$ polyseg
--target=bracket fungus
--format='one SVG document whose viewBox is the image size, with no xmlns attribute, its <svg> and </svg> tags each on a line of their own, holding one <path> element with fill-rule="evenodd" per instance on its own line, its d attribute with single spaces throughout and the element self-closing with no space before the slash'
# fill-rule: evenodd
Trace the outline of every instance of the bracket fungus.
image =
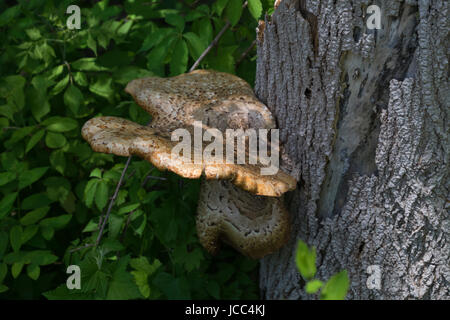
<svg viewBox="0 0 450 320">
<path fill-rule="evenodd" d="M 223 154 L 223 149 L 228 147 L 231 139 L 233 161 L 239 151 L 234 144 L 236 136 L 221 138 L 214 133 L 215 148 L 208 147 L 204 139 L 207 131 L 212 129 L 216 133 L 224 133 L 231 129 L 261 129 L 266 130 L 275 129 L 275 122 L 268 108 L 255 97 L 251 88 L 244 80 L 232 75 L 215 71 L 199 70 L 169 78 L 150 77 L 131 81 L 126 88 L 126 92 L 130 93 L 138 104 L 152 115 L 152 122 L 146 127 L 125 119 L 114 117 L 97 117 L 86 122 L 82 129 L 82 135 L 96 152 L 110 153 L 121 156 L 138 155 L 151 163 L 161 170 L 169 170 L 185 178 L 202 178 L 196 223 L 198 236 L 202 245 L 211 253 L 217 253 L 221 240 L 229 244 L 246 256 L 253 258 L 260 258 L 277 250 L 286 243 L 289 235 L 289 216 L 280 197 L 286 192 L 296 188 L 296 180 L 285 172 L 278 170 L 272 174 L 260 174 L 268 163 L 249 161 L 251 154 L 245 142 L 244 162 L 227 161 Z M 181 128 L 190 135 L 194 135 L 194 141 L 188 138 L 187 148 L 183 148 L 182 156 L 177 149 L 178 142 L 173 140 L 173 133 Z M 199 133 L 203 138 L 198 144 L 195 135 Z M 256 153 L 257 160 L 261 160 L 261 154 Z M 250 137 L 244 137 L 244 141 L 248 142 Z M 206 141 L 211 141 L 211 134 Z"/>
</svg>

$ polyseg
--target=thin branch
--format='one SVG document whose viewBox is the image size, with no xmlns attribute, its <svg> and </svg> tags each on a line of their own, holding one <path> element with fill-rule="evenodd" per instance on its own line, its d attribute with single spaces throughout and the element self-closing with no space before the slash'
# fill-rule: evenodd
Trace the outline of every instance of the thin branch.
<svg viewBox="0 0 450 320">
<path fill-rule="evenodd" d="M 96 245 L 98 245 L 102 237 L 105 225 L 108 220 L 110 213 L 116 199 L 121 186 L 123 182 L 124 177 L 133 156 L 129 156 L 126 163 L 121 175 L 121 176 L 117 185 L 114 193 L 111 199 L 109 204 L 108 209 L 104 218 L 96 241 Z"/>
<path fill-rule="evenodd" d="M 231 25 L 230 21 L 228 20 L 225 25 L 217 35 L 211 43 L 204 51 L 191 67 L 189 71 L 190 72 L 194 71 L 198 66 L 200 63 L 209 52 L 212 48 L 216 46 L 222 36 L 225 32 Z M 246 0 L 242 7 L 244 8 L 246 7 L 248 2 Z"/>
<path fill-rule="evenodd" d="M 72 253 L 86 248 L 87 248 L 95 246 L 94 244 L 85 244 L 85 245 L 72 249 L 68 252 Z"/>
</svg>

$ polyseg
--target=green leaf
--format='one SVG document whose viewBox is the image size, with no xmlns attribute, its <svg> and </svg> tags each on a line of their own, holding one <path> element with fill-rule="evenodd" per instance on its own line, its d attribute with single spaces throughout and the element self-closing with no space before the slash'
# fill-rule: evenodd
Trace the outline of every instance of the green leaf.
<svg viewBox="0 0 450 320">
<path fill-rule="evenodd" d="M 53 237 L 54 233 L 54 229 L 50 227 L 41 227 L 41 233 L 44 239 L 48 241 L 50 241 Z"/>
<path fill-rule="evenodd" d="M 188 48 L 186 43 L 184 40 L 180 39 L 176 44 L 174 50 L 170 64 L 170 67 L 171 75 L 176 75 L 184 73 L 187 69 L 188 55 Z"/>
<path fill-rule="evenodd" d="M 20 248 L 22 244 L 21 238 L 22 240 L 22 228 L 20 225 L 16 225 L 12 227 L 10 231 L 10 241 L 13 251 L 19 251 Z"/>
<path fill-rule="evenodd" d="M 229 0 L 225 10 L 225 14 L 227 18 L 230 22 L 231 26 L 235 26 L 239 21 L 242 14 L 243 8 L 242 9 L 243 1 L 244 0 Z"/>
<path fill-rule="evenodd" d="M 140 206 L 140 203 L 134 203 L 136 204 L 131 204 L 123 207 L 119 209 L 118 213 L 119 215 L 123 214 L 128 213 L 136 209 Z"/>
<path fill-rule="evenodd" d="M 135 282 L 138 287 L 140 292 L 144 297 L 144 298 L 148 298 L 150 295 L 150 287 L 148 283 L 148 277 L 146 273 L 142 271 L 131 271 L 130 273 L 133 275 Z"/>
<path fill-rule="evenodd" d="M 229 0 L 217 0 L 213 5 L 213 11 L 217 13 L 218 16 L 222 16 L 221 15 L 227 4 Z"/>
<path fill-rule="evenodd" d="M 25 30 L 26 33 L 29 38 L 34 41 L 37 40 L 41 38 L 41 34 L 38 28 L 32 28 L 30 29 Z"/>
<path fill-rule="evenodd" d="M 220 287 L 218 283 L 215 281 L 212 280 L 208 281 L 206 288 L 208 293 L 213 297 L 216 299 L 220 299 Z"/>
<path fill-rule="evenodd" d="M 97 47 L 96 42 L 93 38 L 90 32 L 89 31 L 87 41 L 86 43 L 88 48 L 90 48 L 94 53 L 97 57 Z"/>
<path fill-rule="evenodd" d="M 206 49 L 207 45 L 205 41 L 204 41 L 194 33 L 193 32 L 189 32 L 183 35 L 183 36 L 187 41 L 187 42 L 191 56 L 194 60 L 197 60 L 204 51 Z"/>
<path fill-rule="evenodd" d="M 123 216 L 119 216 L 115 214 L 111 214 L 108 223 L 108 231 L 109 229 L 108 236 L 111 238 L 117 238 L 120 232 L 122 224 L 123 224 L 124 218 Z"/>
<path fill-rule="evenodd" d="M 1 173 L 0 174 L 0 186 L 7 184 L 16 179 L 16 174 L 12 172 L 3 172 Z"/>
<path fill-rule="evenodd" d="M 114 91 L 112 87 L 112 78 L 108 76 L 100 76 L 97 81 L 89 87 L 89 90 L 94 93 L 100 96 L 105 98 L 110 102 L 112 102 Z"/>
<path fill-rule="evenodd" d="M 8 239 L 8 233 L 5 231 L 0 231 L 0 257 L 3 257 L 4 255 L 9 242 Z"/>
<path fill-rule="evenodd" d="M 97 187 L 99 180 L 97 179 L 90 179 L 86 185 L 84 192 L 84 198 L 86 206 L 89 208 L 91 207 L 95 196 Z"/>
<path fill-rule="evenodd" d="M 109 194 L 108 186 L 106 182 L 102 180 L 98 181 L 98 182 L 95 194 L 95 202 L 97 207 L 101 212 L 107 203 L 108 202 Z"/>
<path fill-rule="evenodd" d="M 123 37 L 127 35 L 132 26 L 133 22 L 132 20 L 128 20 L 119 27 L 117 31 L 117 35 Z"/>
<path fill-rule="evenodd" d="M 30 225 L 25 228 L 22 234 L 22 245 L 26 243 L 35 236 L 39 229 L 40 228 L 36 225 Z"/>
<path fill-rule="evenodd" d="M 5 10 L 0 16 L 0 27 L 2 27 L 9 24 L 12 20 L 20 14 L 21 9 L 21 5 L 16 5 Z"/>
<path fill-rule="evenodd" d="M 85 71 L 107 71 L 108 69 L 104 67 L 97 65 L 96 60 L 96 58 L 82 58 L 72 63 L 72 68 L 76 70 Z"/>
<path fill-rule="evenodd" d="M 21 205 L 21 209 L 24 210 L 29 210 L 43 207 L 47 206 L 53 202 L 53 201 L 49 199 L 47 195 L 44 193 L 39 193 L 29 196 L 22 201 Z"/>
<path fill-rule="evenodd" d="M 37 131 L 30 139 L 27 144 L 26 147 L 25 153 L 27 153 L 32 149 L 33 149 L 36 144 L 42 139 L 45 133 L 45 129 L 40 129 L 42 130 Z"/>
<path fill-rule="evenodd" d="M 316 259 L 316 252 L 313 246 L 310 250 L 308 247 L 302 240 L 299 240 L 296 255 L 296 264 L 302 276 L 307 280 L 312 279 L 316 272 L 316 267 L 315 263 Z"/>
<path fill-rule="evenodd" d="M 6 263 L 0 263 L 0 282 L 1 284 L 6 276 L 7 272 L 7 267 Z"/>
<path fill-rule="evenodd" d="M 65 137 L 61 133 L 47 132 L 46 138 L 45 139 L 46 145 L 50 148 L 59 148 L 63 147 L 66 143 L 67 141 Z"/>
<path fill-rule="evenodd" d="M 60 216 L 43 219 L 40 223 L 40 226 L 47 228 L 57 229 L 56 230 L 64 228 L 68 223 L 71 220 L 72 216 L 71 214 L 68 214 L 64 215 L 60 215 Z"/>
<path fill-rule="evenodd" d="M 56 132 L 60 133 L 61 132 L 65 132 L 70 131 L 78 127 L 78 122 L 72 118 L 55 116 L 47 119 L 42 123 L 45 127 L 46 126 L 48 131 Z"/>
<path fill-rule="evenodd" d="M 12 208 L 18 194 L 17 192 L 15 193 L 10 193 L 5 196 L 0 202 L 0 219 L 1 219 L 7 215 L 10 211 Z"/>
<path fill-rule="evenodd" d="M 135 283 L 131 274 L 126 271 L 126 267 L 129 261 L 129 256 L 125 256 L 127 257 L 123 257 L 118 261 L 116 270 L 114 271 L 112 279 L 111 279 L 106 298 L 109 300 L 126 300 L 142 298 L 142 296 L 138 288 Z"/>
<path fill-rule="evenodd" d="M 51 207 L 47 207 L 49 206 L 45 207 L 39 208 L 29 212 L 24 216 L 20 219 L 20 223 L 25 226 L 33 224 L 45 217 Z"/>
<path fill-rule="evenodd" d="M 262 5 L 260 0 L 248 0 L 248 7 L 251 14 L 254 18 L 256 21 L 261 16 L 262 12 Z"/>
<path fill-rule="evenodd" d="M 332 276 L 327 282 L 321 292 L 320 298 L 323 300 L 344 300 L 347 294 L 349 287 L 349 280 L 348 275 L 346 270 L 344 270 Z"/>
<path fill-rule="evenodd" d="M 70 75 L 69 77 L 68 73 L 64 78 L 55 85 L 51 91 L 51 95 L 56 95 L 63 91 L 69 82 Z"/>
<path fill-rule="evenodd" d="M 88 79 L 85 73 L 81 72 L 74 72 L 73 74 L 73 78 L 76 84 L 77 83 L 79 85 L 84 87 L 88 85 L 89 84 Z"/>
<path fill-rule="evenodd" d="M 175 14 L 168 14 L 167 16 L 166 14 L 165 20 L 167 23 L 173 26 L 175 26 L 178 31 L 181 32 L 184 30 L 185 23 L 184 19 L 181 15 Z"/>
<path fill-rule="evenodd" d="M 7 99 L 7 104 L 12 108 L 17 111 L 22 110 L 25 104 L 24 88 L 26 81 L 24 77 L 17 75 L 9 76 L 4 78 L 0 83 L 0 95 Z"/>
<path fill-rule="evenodd" d="M 43 117 L 50 112 L 51 108 L 46 93 L 46 89 L 39 89 L 34 87 L 30 87 L 27 91 L 27 104 L 30 106 L 33 117 L 38 121 Z"/>
<path fill-rule="evenodd" d="M 37 280 L 39 278 L 40 272 L 40 267 L 38 265 L 34 264 L 29 264 L 27 267 L 27 273 L 29 277 L 33 280 Z"/>
<path fill-rule="evenodd" d="M 319 280 L 315 279 L 310 281 L 309 281 L 306 283 L 305 290 L 308 294 L 313 294 L 317 292 L 323 285 L 323 282 Z"/>
<path fill-rule="evenodd" d="M 67 107 L 71 110 L 73 114 L 77 114 L 80 107 L 83 103 L 84 99 L 82 92 L 75 86 L 74 85 L 70 85 L 66 90 L 64 94 L 64 102 Z"/>
<path fill-rule="evenodd" d="M 19 184 L 18 189 L 22 189 L 28 186 L 37 181 L 45 174 L 49 167 L 38 167 L 40 168 L 36 168 L 29 170 L 24 171 L 19 174 Z"/>
<path fill-rule="evenodd" d="M 14 279 L 16 279 L 20 274 L 24 265 L 24 263 L 22 262 L 17 262 L 12 264 L 11 273 Z"/>
<path fill-rule="evenodd" d="M 101 178 L 102 176 L 102 170 L 100 168 L 96 168 L 90 173 L 89 177 L 94 177 Z"/>
<path fill-rule="evenodd" d="M 50 155 L 49 159 L 51 164 L 54 169 L 63 175 L 66 167 L 66 160 L 64 154 L 65 153 L 61 150 L 54 150 Z"/>
</svg>

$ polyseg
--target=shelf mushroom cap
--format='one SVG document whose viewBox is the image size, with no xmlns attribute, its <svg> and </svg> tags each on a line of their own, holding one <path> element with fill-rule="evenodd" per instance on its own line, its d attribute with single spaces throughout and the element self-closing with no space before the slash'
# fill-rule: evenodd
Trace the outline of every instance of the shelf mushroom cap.
<svg viewBox="0 0 450 320">
<path fill-rule="evenodd" d="M 194 163 L 194 155 L 175 155 L 171 152 L 177 143 L 170 139 L 169 132 L 143 126 L 125 119 L 114 117 L 96 117 L 86 122 L 82 129 L 82 137 L 89 142 L 93 150 L 97 152 L 110 153 L 121 156 L 136 155 L 150 162 L 161 170 L 169 170 L 185 178 L 197 179 L 203 175 L 208 179 L 226 179 L 243 189 L 258 195 L 271 196 L 277 197 L 290 190 L 294 189 L 296 185 L 296 180 L 279 169 L 275 175 L 261 175 L 261 165 L 225 163 L 225 160 L 219 161 L 214 157 L 204 157 L 200 163 Z"/>
<path fill-rule="evenodd" d="M 275 123 L 269 109 L 256 98 L 250 85 L 244 80 L 236 76 L 226 73 L 207 70 L 196 70 L 191 72 L 168 78 L 151 77 L 133 80 L 127 85 L 125 91 L 133 96 L 137 104 L 152 115 L 153 120 L 150 126 L 155 127 L 162 125 L 169 130 L 192 125 L 196 121 L 200 121 L 208 128 L 216 128 L 223 132 L 229 128 L 275 128 Z"/>
</svg>

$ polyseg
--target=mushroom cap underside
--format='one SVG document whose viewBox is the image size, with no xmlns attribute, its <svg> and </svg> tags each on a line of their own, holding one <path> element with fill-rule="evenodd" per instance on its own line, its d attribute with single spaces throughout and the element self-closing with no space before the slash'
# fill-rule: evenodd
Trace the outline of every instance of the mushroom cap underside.
<svg viewBox="0 0 450 320">
<path fill-rule="evenodd" d="M 261 258 L 278 250 L 288 242 L 290 231 L 290 224 L 289 215 L 281 198 L 257 196 L 241 190 L 235 187 L 227 181 L 202 181 L 200 197 L 197 209 L 196 226 L 200 242 L 210 254 L 216 254 L 220 248 L 220 241 L 227 243 L 246 256 L 255 259 Z"/>
</svg>

